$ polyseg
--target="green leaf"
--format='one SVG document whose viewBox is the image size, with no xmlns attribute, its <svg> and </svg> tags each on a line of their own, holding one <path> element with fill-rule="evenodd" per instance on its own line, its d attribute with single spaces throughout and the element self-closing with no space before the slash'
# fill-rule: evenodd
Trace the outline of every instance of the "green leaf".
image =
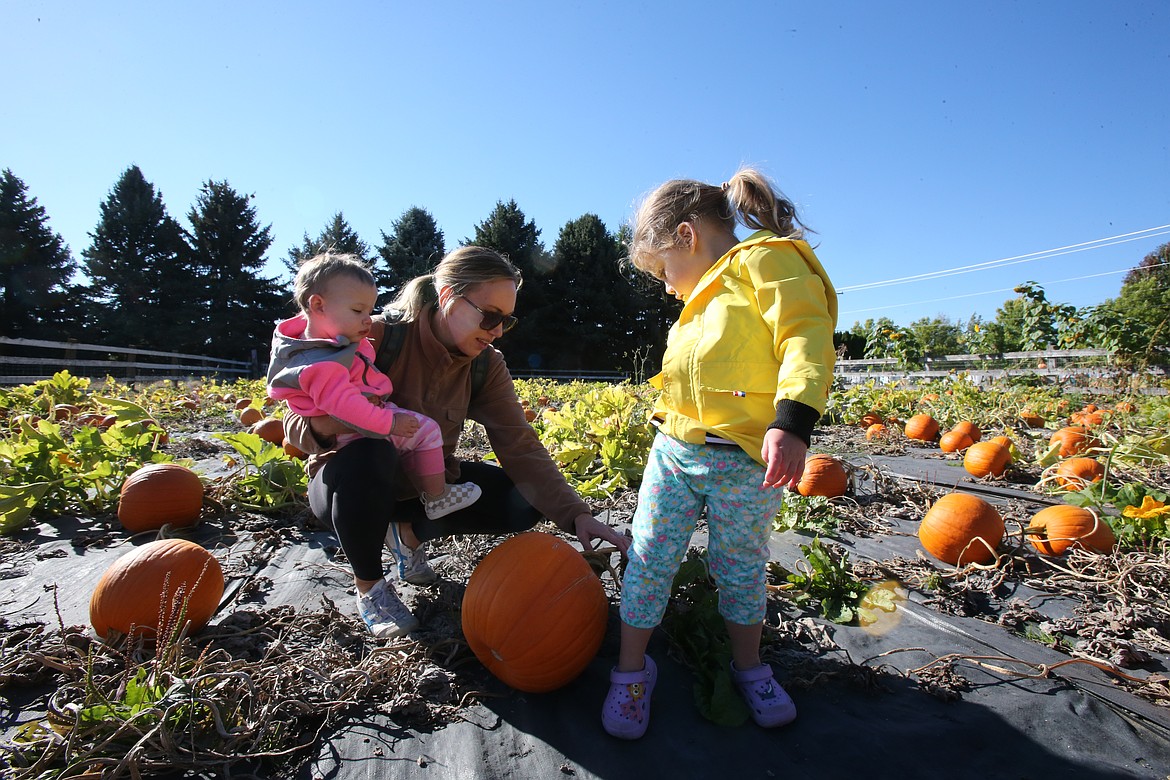
<svg viewBox="0 0 1170 780">
<path fill-rule="evenodd" d="M 32 510 L 44 495 L 52 483 L 48 482 L 38 482 L 33 484 L 12 486 L 0 485 L 0 534 L 8 534 L 13 533 L 28 524 Z"/>
</svg>

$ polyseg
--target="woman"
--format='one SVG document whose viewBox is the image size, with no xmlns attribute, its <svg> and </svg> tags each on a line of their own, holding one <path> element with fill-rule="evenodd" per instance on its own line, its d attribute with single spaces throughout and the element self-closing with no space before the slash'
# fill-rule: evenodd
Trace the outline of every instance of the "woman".
<svg viewBox="0 0 1170 780">
<path fill-rule="evenodd" d="M 545 517 L 589 546 L 596 539 L 606 540 L 625 552 L 630 541 L 594 517 L 585 502 L 568 485 L 526 419 L 501 353 L 491 344 L 517 323 L 513 313 L 521 280 L 518 270 L 505 258 L 491 249 L 466 245 L 446 255 L 432 274 L 413 279 L 386 309 L 406 327 L 397 350 L 386 350 L 385 320 L 377 321 L 369 335 L 379 356 L 375 364 L 393 380 L 395 404 L 436 419 L 442 432 L 447 482 L 475 482 L 483 492 L 477 503 L 437 520 L 428 519 L 417 495 L 398 471 L 395 447 L 385 439 L 359 439 L 338 450 L 331 449 L 334 436 L 347 430 L 329 417 L 304 418 L 291 413 L 285 416 L 286 438 L 308 454 L 310 508 L 318 518 L 331 523 L 353 568 L 361 617 L 377 637 L 400 636 L 419 625 L 382 574 L 381 547 L 385 539 L 397 558 L 400 577 L 415 584 L 433 581 L 436 576 L 426 559 L 426 541 L 439 537 L 472 533 L 504 534 L 525 531 Z M 483 425 L 500 466 L 456 460 L 453 454 L 467 418 Z M 473 360 L 487 361 L 473 391 Z"/>
</svg>

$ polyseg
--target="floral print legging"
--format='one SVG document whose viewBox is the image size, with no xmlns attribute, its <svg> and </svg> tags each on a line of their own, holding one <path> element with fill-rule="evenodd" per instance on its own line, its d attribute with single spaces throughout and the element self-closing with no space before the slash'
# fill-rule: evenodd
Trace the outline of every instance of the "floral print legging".
<svg viewBox="0 0 1170 780">
<path fill-rule="evenodd" d="M 774 517 L 783 504 L 783 489 L 761 487 L 765 468 L 737 446 L 686 443 L 659 432 L 650 450 L 633 521 L 633 542 L 622 584 L 621 619 L 634 628 L 655 628 L 665 612 L 673 578 L 685 556 L 695 526 L 705 505 L 709 530 L 708 560 L 710 571 L 719 589 L 719 612 L 726 620 L 746 626 L 761 622 L 765 614 L 767 545 Z"/>
</svg>

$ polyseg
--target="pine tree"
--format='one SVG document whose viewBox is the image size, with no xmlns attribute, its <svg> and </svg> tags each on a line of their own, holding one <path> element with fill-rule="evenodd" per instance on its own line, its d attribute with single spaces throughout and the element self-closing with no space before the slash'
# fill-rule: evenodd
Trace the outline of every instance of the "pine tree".
<svg viewBox="0 0 1170 780">
<path fill-rule="evenodd" d="M 203 342 L 199 353 L 233 360 L 251 360 L 254 354 L 261 365 L 266 364 L 274 321 L 292 311 L 282 303 L 286 296 L 275 280 L 261 275 L 266 262 L 265 254 L 273 243 L 269 227 L 260 227 L 251 197 L 239 194 L 226 182 L 207 181 L 203 186 L 196 203 L 187 214 L 191 229 L 186 235 L 194 268 L 202 282 L 199 310 L 204 314 L 201 330 Z"/>
<path fill-rule="evenodd" d="M 624 353 L 629 350 L 633 333 L 629 289 L 618 267 L 618 244 L 597 215 L 587 214 L 562 226 L 552 253 L 555 270 L 548 280 L 549 303 L 538 314 L 540 332 L 571 334 L 564 345 L 545 345 L 549 368 L 618 371 L 622 366 Z"/>
<path fill-rule="evenodd" d="M 444 235 L 429 212 L 419 207 L 411 207 L 392 223 L 391 235 L 381 232 L 383 243 L 377 250 L 382 262 L 376 269 L 375 274 L 382 302 L 392 299 L 401 288 L 413 278 L 430 273 L 445 254 Z"/>
<path fill-rule="evenodd" d="M 370 248 L 357 234 L 348 223 L 341 212 L 337 212 L 315 240 L 305 233 L 301 246 L 290 249 L 285 264 L 290 273 L 295 276 L 298 266 L 306 259 L 326 251 L 355 255 L 367 261 L 371 254 Z"/>
<path fill-rule="evenodd" d="M 68 293 L 68 281 L 77 266 L 59 234 L 50 231 L 45 210 L 34 197 L 29 197 L 25 183 L 14 175 L 9 168 L 0 173 L 0 334 L 14 338 L 61 339 L 71 335 L 63 312 L 71 303 Z"/>
<path fill-rule="evenodd" d="M 107 343 L 179 352 L 194 352 L 200 347 L 199 314 L 191 292 L 200 288 L 199 282 L 189 265 L 187 248 L 179 224 L 168 215 L 161 196 L 137 166 L 131 166 L 124 173 L 100 208 L 100 221 L 91 236 L 93 242 L 83 253 L 90 284 L 86 295 L 95 309 L 96 335 Z"/>
</svg>

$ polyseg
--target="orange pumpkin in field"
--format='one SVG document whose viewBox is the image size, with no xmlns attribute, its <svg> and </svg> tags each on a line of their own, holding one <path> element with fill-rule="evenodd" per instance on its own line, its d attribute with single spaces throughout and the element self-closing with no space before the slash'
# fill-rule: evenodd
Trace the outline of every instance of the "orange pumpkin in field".
<svg viewBox="0 0 1170 780">
<path fill-rule="evenodd" d="M 161 539 L 142 545 L 115 560 L 102 575 L 91 596 L 90 605 L 90 621 L 97 635 L 104 638 L 112 631 L 155 639 L 162 632 L 171 635 L 187 622 L 192 633 L 205 626 L 217 609 L 224 589 L 222 568 L 215 557 L 199 545 L 184 539 Z"/>
<path fill-rule="evenodd" d="M 471 575 L 462 602 L 462 626 L 465 638 L 476 657 L 499 679 L 522 692 L 544 692 L 560 688 L 579 675 L 596 655 L 605 634 L 608 617 L 608 602 L 602 584 L 582 555 L 564 540 L 542 532 L 526 532 L 505 540 L 482 559 Z"/>
<path fill-rule="evenodd" d="M 203 485 L 197 474 L 184 466 L 172 463 L 152 463 L 143 466 L 129 475 L 122 485 L 117 513 L 123 527 L 134 533 L 157 529 L 168 524 L 180 527 L 193 525 L 198 521 L 203 503 Z"/>
<path fill-rule="evenodd" d="M 282 446 L 284 441 L 284 433 L 283 422 L 280 418 L 268 417 L 262 419 L 251 426 L 249 431 L 257 435 L 262 439 L 278 446 Z"/>
<path fill-rule="evenodd" d="M 251 406 L 247 406 L 239 412 L 238 421 L 245 426 L 251 426 L 259 422 L 263 419 L 263 413 L 258 409 Z"/>
<path fill-rule="evenodd" d="M 998 441 L 981 441 L 973 444 L 967 449 L 964 458 L 964 467 L 967 472 L 978 478 L 989 476 L 1002 477 L 1011 461 L 1010 450 Z"/>
<path fill-rule="evenodd" d="M 942 451 L 950 453 L 954 452 L 958 452 L 968 448 L 974 443 L 970 436 L 965 431 L 951 430 L 941 436 L 939 440 L 939 446 Z"/>
<path fill-rule="evenodd" d="M 1114 532 L 1107 522 L 1096 513 L 1088 509 L 1069 505 L 1056 505 L 1041 510 L 1034 515 L 1025 531 L 1026 539 L 1040 553 L 1053 556 L 1064 555 L 1070 548 L 1077 547 L 1099 553 L 1108 553 L 1116 542 Z"/>
<path fill-rule="evenodd" d="M 1080 454 L 1094 448 L 1099 445 L 1086 428 L 1081 426 L 1068 426 L 1055 431 L 1050 438 L 1050 445 L 1059 444 L 1059 455 L 1065 458 Z"/>
<path fill-rule="evenodd" d="M 868 426 L 865 435 L 866 440 L 871 441 L 877 439 L 881 439 L 886 438 L 889 434 L 890 429 L 883 423 L 875 423 Z"/>
<path fill-rule="evenodd" d="M 1045 421 L 1043 417 L 1031 410 L 1022 410 L 1019 416 L 1021 421 L 1030 428 L 1040 428 L 1044 427 Z"/>
<path fill-rule="evenodd" d="M 848 472 L 840 460 L 825 454 L 814 454 L 807 458 L 802 476 L 796 491 L 803 496 L 814 496 L 834 497 L 844 495 L 848 486 Z"/>
<path fill-rule="evenodd" d="M 939 430 L 939 423 L 929 414 L 922 413 L 911 416 L 906 422 L 904 429 L 904 433 L 908 438 L 923 441 L 932 441 L 938 436 Z"/>
<path fill-rule="evenodd" d="M 1104 467 L 1097 459 L 1082 457 L 1074 457 L 1063 461 L 1058 465 L 1055 471 L 1057 484 L 1063 489 L 1071 491 L 1079 491 L 1091 484 L 1100 480 L 1104 477 Z"/>
<path fill-rule="evenodd" d="M 980 428 L 972 422 L 968 421 L 960 421 L 953 426 L 951 430 L 965 433 L 971 439 L 972 443 L 979 442 L 982 436 L 982 432 Z"/>
<path fill-rule="evenodd" d="M 920 525 L 918 535 L 922 546 L 933 556 L 951 565 L 964 565 L 972 563 L 987 563 L 995 559 L 996 549 L 1003 539 L 1005 532 L 1005 525 L 998 511 L 987 502 L 973 495 L 962 493 L 951 493 L 941 497 L 928 509 Z"/>
</svg>

